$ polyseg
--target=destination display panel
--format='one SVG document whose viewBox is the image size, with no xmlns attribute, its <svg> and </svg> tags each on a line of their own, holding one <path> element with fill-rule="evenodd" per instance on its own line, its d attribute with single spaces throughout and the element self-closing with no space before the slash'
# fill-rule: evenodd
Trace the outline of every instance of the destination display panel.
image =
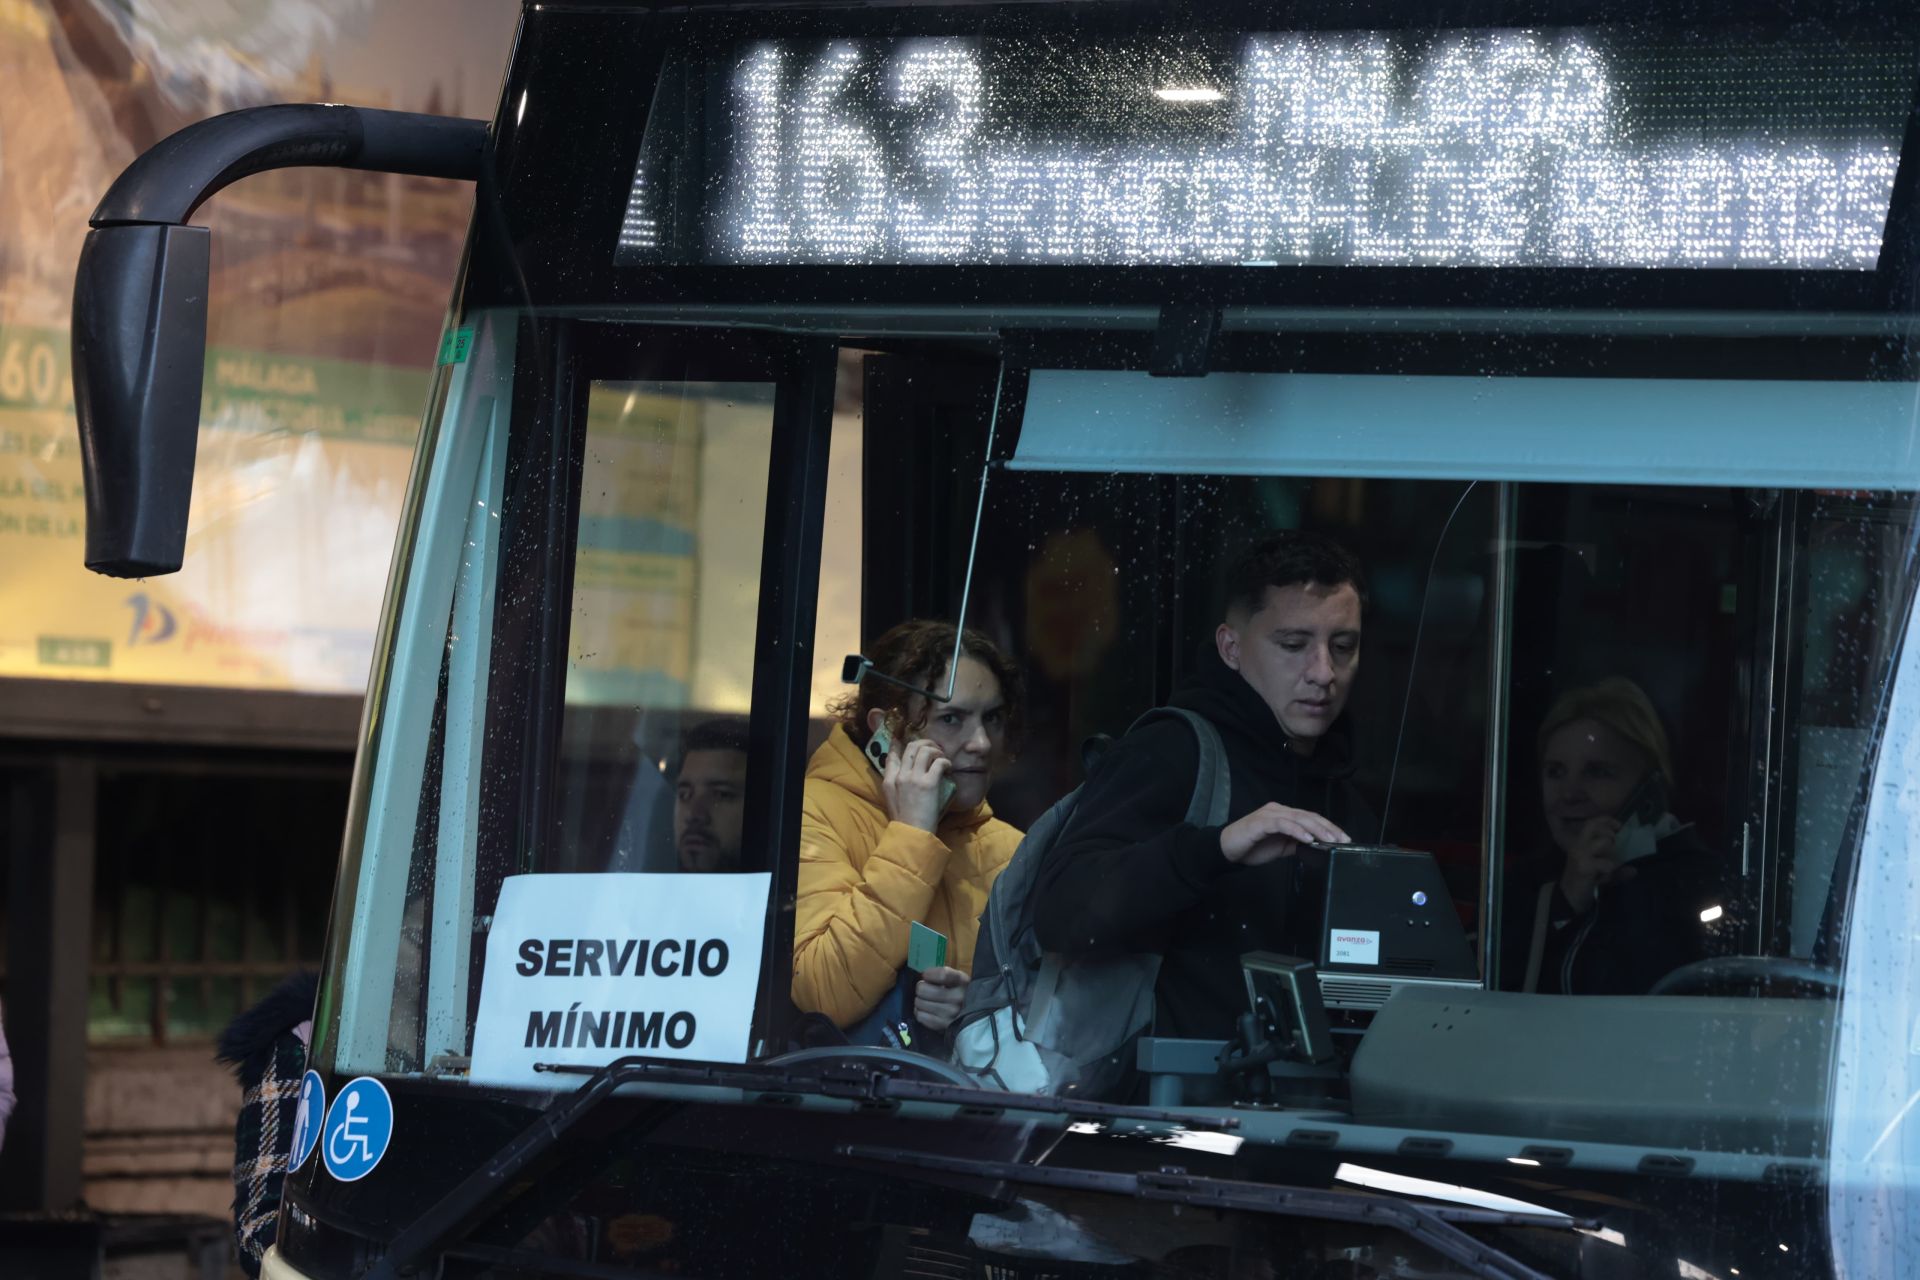
<svg viewBox="0 0 1920 1280">
<path fill-rule="evenodd" d="M 1134 265 L 1732 268 L 1867 271 L 1877 266 L 1917 74 L 1910 38 L 1592 29 L 1154 36 L 1088 42 L 1060 37 L 766 40 L 672 52 L 649 114 L 614 255 L 617 264 Z"/>
</svg>

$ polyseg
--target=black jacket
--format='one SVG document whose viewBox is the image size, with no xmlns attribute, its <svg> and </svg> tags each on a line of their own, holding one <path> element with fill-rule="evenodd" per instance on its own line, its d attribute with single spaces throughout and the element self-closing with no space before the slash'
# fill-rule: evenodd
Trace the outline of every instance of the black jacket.
<svg viewBox="0 0 1920 1280">
<path fill-rule="evenodd" d="M 1744 912 L 1730 897 L 1715 858 L 1692 828 L 1682 828 L 1660 841 L 1653 853 L 1628 865 L 1632 874 L 1600 889 L 1594 902 L 1581 911 L 1568 901 L 1554 879 L 1546 882 L 1549 901 L 1546 921 L 1539 919 L 1540 880 L 1506 901 L 1502 956 L 1503 986 L 1523 988 L 1536 931 L 1543 931 L 1539 974 L 1534 990 L 1545 993 L 1596 995 L 1646 994 L 1666 974 L 1699 960 L 1726 953 Z"/>
<path fill-rule="evenodd" d="M 1085 784 L 1074 819 L 1036 879 L 1035 928 L 1042 946 L 1063 953 L 1158 952 L 1164 957 L 1156 988 L 1155 1035 L 1225 1040 L 1248 1003 L 1237 957 L 1246 951 L 1265 950 L 1315 959 L 1324 907 L 1325 855 L 1306 850 L 1257 868 L 1238 867 L 1224 858 L 1218 828 L 1197 829 L 1184 823 L 1198 771 L 1198 748 L 1190 729 L 1176 720 L 1152 722 L 1113 745 Z M 1197 679 L 1173 698 L 1173 705 L 1198 712 L 1218 727 L 1230 767 L 1230 822 L 1272 801 L 1321 813 L 1360 841 L 1377 838 L 1374 819 L 1350 782 L 1354 762 L 1345 720 L 1338 721 L 1308 757 L 1290 750 L 1282 727 L 1257 693 L 1209 649 Z"/>
</svg>

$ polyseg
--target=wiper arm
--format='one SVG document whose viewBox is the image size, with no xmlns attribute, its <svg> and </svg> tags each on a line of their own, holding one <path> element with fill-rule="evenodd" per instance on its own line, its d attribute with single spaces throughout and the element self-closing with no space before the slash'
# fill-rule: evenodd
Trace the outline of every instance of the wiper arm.
<svg viewBox="0 0 1920 1280">
<path fill-rule="evenodd" d="M 1239 1127 L 1237 1118 L 1193 1116 L 1169 1110 L 996 1091 L 897 1078 L 895 1064 L 860 1060 L 787 1066 L 706 1063 L 630 1055 L 597 1068 L 570 1064 L 535 1064 L 536 1071 L 588 1077 L 574 1093 L 547 1110 L 458 1183 L 420 1217 L 396 1234 L 384 1255 L 367 1272 L 364 1280 L 398 1280 L 425 1256 L 447 1249 L 483 1220 L 491 1204 L 513 1185 L 517 1176 L 622 1087 L 641 1083 L 728 1088 L 760 1093 L 838 1098 L 873 1104 L 919 1101 L 979 1109 L 1011 1110 L 1062 1115 L 1071 1119 L 1163 1123 L 1195 1130 L 1227 1130 Z"/>
<path fill-rule="evenodd" d="M 1448 1207 L 1431 1207 L 1372 1193 L 1279 1186 L 1190 1175 L 1178 1170 L 1130 1173 L 976 1159 L 850 1143 L 836 1149 L 845 1157 L 1004 1181 L 1105 1193 L 1201 1207 L 1388 1227 L 1415 1239 L 1485 1280 L 1546 1280 L 1550 1278 L 1508 1254 L 1467 1234 L 1457 1224 L 1544 1227 L 1569 1230 L 1592 1225 L 1566 1216 Z"/>
<path fill-rule="evenodd" d="M 414 1273 L 421 1258 L 446 1249 L 482 1221 L 493 1202 L 513 1186 L 519 1174 L 554 1146 L 649 1061 L 642 1058 L 622 1058 L 595 1070 L 577 1091 L 545 1111 L 453 1187 L 427 1211 L 395 1235 L 384 1254 L 367 1269 L 362 1280 L 398 1280 Z"/>
<path fill-rule="evenodd" d="M 982 1109 L 1061 1115 L 1076 1120 L 1111 1122 L 1116 1120 L 1175 1125 L 1189 1130 L 1230 1131 L 1240 1126 L 1238 1117 L 1198 1115 L 1167 1109 L 976 1088 L 939 1082 L 899 1078 L 897 1064 L 854 1058 L 824 1065 L 718 1064 L 633 1056 L 613 1065 L 634 1064 L 635 1070 L 621 1083 L 648 1082 L 662 1084 L 721 1087 L 746 1091 L 839 1098 L 868 1103 L 915 1101 Z M 535 1064 L 535 1071 L 593 1076 L 606 1069 L 572 1064 Z"/>
</svg>

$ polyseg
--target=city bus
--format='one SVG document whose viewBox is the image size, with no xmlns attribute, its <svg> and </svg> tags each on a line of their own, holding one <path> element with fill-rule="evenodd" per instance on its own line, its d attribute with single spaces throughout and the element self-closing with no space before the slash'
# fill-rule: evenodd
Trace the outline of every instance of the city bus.
<svg viewBox="0 0 1920 1280">
<path fill-rule="evenodd" d="M 88 472 L 88 565 L 121 577 L 171 572 L 184 546 L 204 344 L 206 234 L 188 219 L 225 181 L 275 165 L 325 164 L 473 179 L 476 208 L 398 534 L 367 702 L 272 1280 L 418 1276 L 1868 1277 L 1920 1266 L 1920 1099 L 1919 650 L 1907 650 L 1919 533 L 1920 18 L 1870 0 L 1111 2 L 528 3 L 491 121 L 448 121 L 323 105 L 256 108 L 192 127 L 134 163 L 97 211 L 76 284 L 75 381 Z M 1380 818 L 1354 842 L 1412 857 L 1434 892 L 1366 878 L 1290 959 L 1247 959 L 1248 1014 L 1216 1041 L 1140 1034 L 1118 1090 L 1012 1089 L 948 1056 L 828 1034 L 792 997 L 805 776 L 872 639 L 908 618 L 957 620 L 991 638 L 1026 674 L 1025 728 L 989 803 L 1024 830 L 1097 769 L 1082 747 L 1169 700 L 1214 650 L 1227 563 L 1251 539 L 1289 528 L 1328 534 L 1367 566 L 1364 660 L 1347 711 L 1354 781 Z M 1550 919 L 1571 821 L 1631 820 L 1647 801 L 1568 811 L 1554 709 L 1596 687 L 1628 692 L 1661 765 L 1648 830 L 1685 833 L 1702 899 L 1663 890 L 1611 943 L 1639 971 L 1690 930 L 1688 960 L 1610 987 L 1538 960 L 1543 928 L 1570 957 L 1636 870 L 1622 845 L 1587 917 Z M 744 727 L 738 863 L 682 871 L 672 825 L 684 741 L 717 719 Z M 1443 934 L 1472 958 L 1460 973 L 1415 945 Z"/>
</svg>

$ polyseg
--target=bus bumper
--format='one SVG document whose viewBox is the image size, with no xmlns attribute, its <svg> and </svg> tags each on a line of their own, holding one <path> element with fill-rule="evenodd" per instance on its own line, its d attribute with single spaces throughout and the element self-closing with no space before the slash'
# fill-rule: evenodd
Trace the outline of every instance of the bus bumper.
<svg viewBox="0 0 1920 1280">
<path fill-rule="evenodd" d="M 284 1260 L 275 1246 L 270 1246 L 262 1258 L 260 1280 L 311 1280 L 305 1274 L 300 1272 Z"/>
</svg>

